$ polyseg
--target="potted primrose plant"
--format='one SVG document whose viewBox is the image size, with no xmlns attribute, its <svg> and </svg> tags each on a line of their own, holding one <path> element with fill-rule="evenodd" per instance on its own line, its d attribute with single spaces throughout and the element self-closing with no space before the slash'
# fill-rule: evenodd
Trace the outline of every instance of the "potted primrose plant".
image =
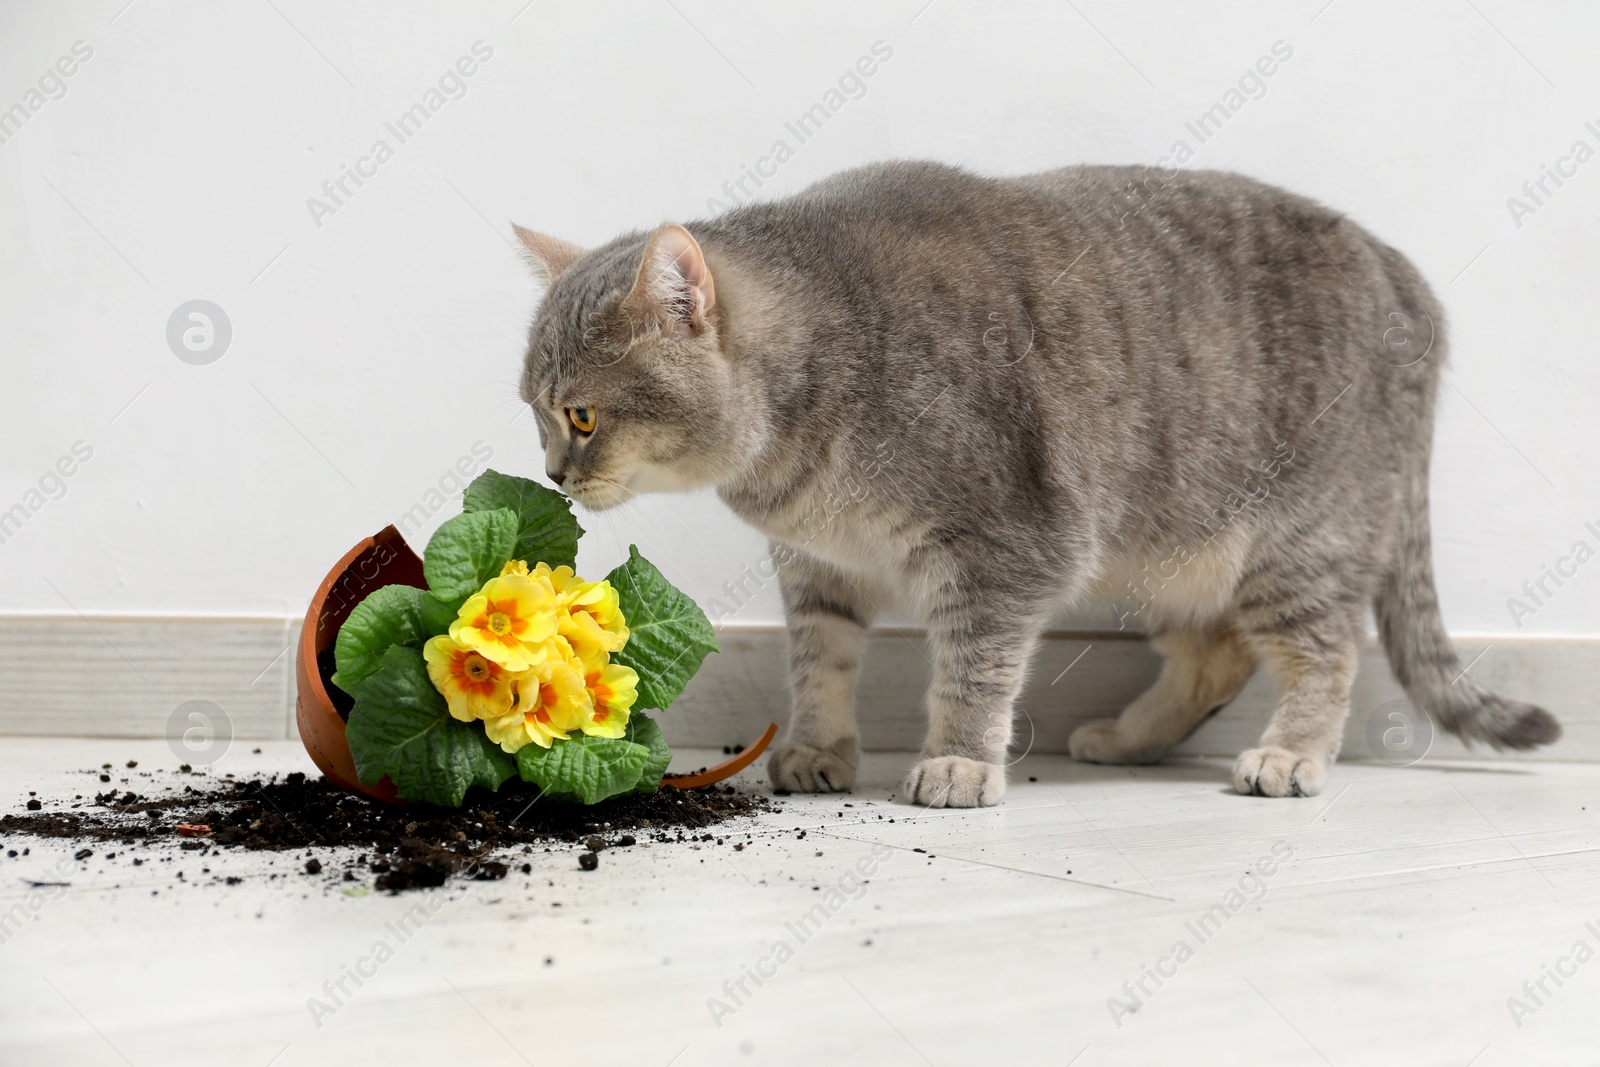
<svg viewBox="0 0 1600 1067">
<path fill-rule="evenodd" d="M 355 546 L 330 572 L 310 604 L 297 656 L 297 715 L 303 742 L 318 767 L 335 785 L 382 800 L 458 807 L 472 785 L 495 790 L 513 776 L 537 785 L 546 797 L 588 804 L 661 787 L 696 788 L 728 777 L 755 761 L 777 731 L 773 723 L 758 742 L 719 766 L 686 777 L 665 774 L 672 753 L 648 711 L 665 711 L 718 644 L 704 612 L 630 545 L 629 558 L 599 581 L 586 581 L 573 571 L 581 530 L 565 497 L 530 481 L 489 470 L 466 488 L 462 513 L 439 526 L 419 559 L 392 526 Z"/>
</svg>

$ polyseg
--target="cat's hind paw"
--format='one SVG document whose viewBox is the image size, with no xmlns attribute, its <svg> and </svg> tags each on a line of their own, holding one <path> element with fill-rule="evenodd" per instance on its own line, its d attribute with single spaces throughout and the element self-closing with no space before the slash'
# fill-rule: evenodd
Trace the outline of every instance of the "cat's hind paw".
<svg viewBox="0 0 1600 1067">
<path fill-rule="evenodd" d="M 1119 719 L 1095 719 L 1076 728 L 1069 738 L 1069 752 L 1072 758 L 1084 762 L 1104 764 L 1145 764 L 1157 762 L 1164 753 L 1164 749 L 1128 742 L 1119 729 Z"/>
<path fill-rule="evenodd" d="M 992 806 L 999 803 L 1007 787 L 1004 767 L 958 756 L 925 758 L 913 768 L 904 785 L 905 796 L 913 803 L 931 807 L 965 807 Z"/>
<path fill-rule="evenodd" d="M 834 746 L 834 751 L 827 750 L 796 742 L 783 742 L 772 746 L 767 764 L 769 776 L 775 788 L 797 792 L 835 792 L 847 790 L 854 784 L 856 773 L 856 748 L 853 742 Z"/>
<path fill-rule="evenodd" d="M 1233 770 L 1233 785 L 1238 794 L 1272 797 L 1312 797 L 1322 792 L 1326 779 L 1326 764 L 1315 756 L 1299 754 L 1280 747 L 1268 746 L 1245 751 L 1238 757 Z"/>
</svg>

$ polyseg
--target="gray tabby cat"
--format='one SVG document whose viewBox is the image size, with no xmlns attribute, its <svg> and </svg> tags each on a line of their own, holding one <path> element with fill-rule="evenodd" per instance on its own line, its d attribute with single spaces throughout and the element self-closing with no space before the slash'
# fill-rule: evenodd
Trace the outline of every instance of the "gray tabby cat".
<svg viewBox="0 0 1600 1067">
<path fill-rule="evenodd" d="M 1497 747 L 1526 748 L 1556 741 L 1561 727 L 1545 709 L 1496 697 L 1463 671 L 1441 621 L 1431 568 L 1428 475 L 1435 395 L 1444 353 L 1443 314 L 1410 262 L 1346 218 L 1306 199 L 1229 174 L 1083 166 L 999 180 L 932 163 L 890 163 L 844 172 L 783 201 L 745 206 L 707 221 L 624 235 L 592 251 L 516 228 L 548 290 L 532 327 L 521 391 L 537 418 L 550 478 L 590 509 L 611 508 L 642 492 L 715 486 L 729 507 L 772 539 L 787 617 L 793 709 L 787 736 L 768 759 L 772 783 L 791 790 L 845 790 L 859 762 L 852 696 L 868 625 L 890 599 L 911 604 L 925 617 L 933 667 L 927 739 L 904 792 L 921 805 L 994 805 L 1002 797 L 1013 707 L 1038 636 L 1062 601 L 1130 598 L 1166 662 L 1157 682 L 1117 718 L 1086 723 L 1069 740 L 1075 758 L 1102 763 L 1155 762 L 1236 694 L 1260 662 L 1276 676 L 1278 703 L 1259 745 L 1237 757 L 1232 780 L 1239 794 L 1315 796 L 1339 750 L 1366 603 L 1374 604 L 1383 645 L 1408 696 L 1450 732 Z"/>
</svg>

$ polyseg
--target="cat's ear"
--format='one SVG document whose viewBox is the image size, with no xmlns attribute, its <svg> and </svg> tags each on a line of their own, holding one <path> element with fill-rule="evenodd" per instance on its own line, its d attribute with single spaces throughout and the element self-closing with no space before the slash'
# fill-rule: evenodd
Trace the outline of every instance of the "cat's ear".
<svg viewBox="0 0 1600 1067">
<path fill-rule="evenodd" d="M 547 285 L 567 269 L 586 251 L 579 246 L 552 236 L 535 232 L 513 223 L 513 230 L 524 251 L 524 257 L 538 279 Z"/>
<path fill-rule="evenodd" d="M 635 282 L 623 305 L 637 325 L 657 325 L 666 336 L 693 336 L 705 327 L 705 318 L 715 304 L 714 282 L 700 247 L 691 234 L 679 224 L 667 223 L 659 227 L 648 239 Z"/>
</svg>

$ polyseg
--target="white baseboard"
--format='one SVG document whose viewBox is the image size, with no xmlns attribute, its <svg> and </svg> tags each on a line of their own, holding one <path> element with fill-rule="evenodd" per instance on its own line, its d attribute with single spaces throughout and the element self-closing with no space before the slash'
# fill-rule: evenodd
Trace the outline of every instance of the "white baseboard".
<svg viewBox="0 0 1600 1067">
<path fill-rule="evenodd" d="M 131 737 L 161 737 L 189 722 L 176 712 L 189 701 L 207 701 L 221 709 L 238 741 L 294 737 L 293 647 L 300 619 L 265 618 L 13 616 L 0 616 L 0 735 Z M 1016 751 L 1065 752 L 1069 733 L 1085 720 L 1115 715 L 1153 681 L 1160 660 L 1142 638 L 1125 634 L 1056 634 L 1046 637 L 1035 660 L 1016 725 Z M 1474 676 L 1500 693 L 1546 706 L 1562 720 L 1566 734 L 1559 744 L 1518 758 L 1600 762 L 1600 702 L 1594 695 L 1600 675 L 1600 638 L 1459 637 L 1458 645 Z M 675 706 L 659 718 L 670 741 L 680 746 L 718 747 L 751 741 L 769 721 L 787 722 L 784 639 L 780 628 L 729 628 L 719 634 L 724 652 L 712 656 Z M 863 748 L 907 752 L 919 748 L 924 730 L 922 703 L 929 667 L 919 633 L 886 630 L 873 633 L 857 696 Z M 1255 744 L 1272 706 L 1272 681 L 1259 672 L 1239 697 L 1180 747 L 1180 753 L 1228 756 Z M 1380 649 L 1369 641 L 1362 653 L 1344 751 L 1346 758 L 1365 758 L 1367 720 L 1379 706 L 1402 697 Z M 1489 755 L 1488 750 L 1469 751 L 1453 738 L 1439 736 L 1430 754 L 1438 759 Z"/>
<path fill-rule="evenodd" d="M 37 736 L 164 737 L 180 706 L 200 700 L 220 707 L 236 739 L 271 739 L 292 736 L 294 654 L 292 644 L 301 620 L 278 617 L 109 617 L 0 615 L 0 734 Z M 180 737 L 192 724 L 186 713 L 178 716 Z"/>
<path fill-rule="evenodd" d="M 1600 761 L 1600 700 L 1594 695 L 1600 675 L 1600 639 L 1481 638 L 1459 637 L 1456 646 L 1478 681 L 1507 696 L 1543 705 L 1562 721 L 1566 734 L 1555 746 L 1529 753 L 1495 753 L 1480 746 L 1471 751 L 1453 737 L 1438 735 L 1429 754 L 1437 758 L 1506 757 L 1571 761 Z M 1154 681 L 1161 659 L 1142 637 L 1125 634 L 1056 634 L 1046 637 L 1036 655 L 1017 715 L 1013 752 L 1029 747 L 1042 753 L 1065 753 L 1070 732 L 1089 719 L 1116 716 Z M 781 630 L 723 632 L 721 655 L 710 657 L 681 699 L 662 719 L 669 741 L 692 746 L 719 746 L 754 737 L 767 722 L 786 723 L 785 655 Z M 920 634 L 880 630 L 871 637 L 855 701 L 864 749 L 907 751 L 920 748 L 925 726 L 922 698 L 929 680 L 929 665 Z M 1176 749 L 1181 754 L 1231 756 L 1256 745 L 1274 704 L 1274 685 L 1265 671 L 1258 671 L 1239 696 Z M 1404 699 L 1381 649 L 1371 639 L 1363 646 L 1342 753 L 1346 759 L 1371 755 L 1366 738 L 1368 718 L 1387 702 Z"/>
</svg>

